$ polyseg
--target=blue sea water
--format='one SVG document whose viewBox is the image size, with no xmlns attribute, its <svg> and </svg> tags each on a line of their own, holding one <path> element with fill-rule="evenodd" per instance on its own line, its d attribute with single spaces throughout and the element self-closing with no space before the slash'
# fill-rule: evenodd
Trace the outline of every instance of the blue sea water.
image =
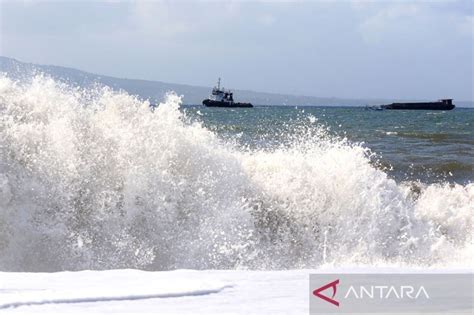
<svg viewBox="0 0 474 315">
<path fill-rule="evenodd" d="M 260 147 L 278 147 L 283 139 L 292 132 L 291 127 L 296 121 L 304 121 L 309 117 L 317 118 L 315 123 L 321 124 L 327 128 L 329 133 L 356 143 L 361 143 L 375 153 L 377 165 L 398 181 L 420 181 L 424 183 L 446 182 L 464 184 L 474 181 L 474 109 L 458 108 L 451 111 L 415 111 L 397 110 L 373 111 L 358 107 L 261 106 L 250 109 L 207 108 L 203 106 L 187 106 L 183 109 L 196 119 L 202 121 L 205 126 L 215 131 L 224 138 L 238 138 L 242 144 Z"/>
</svg>

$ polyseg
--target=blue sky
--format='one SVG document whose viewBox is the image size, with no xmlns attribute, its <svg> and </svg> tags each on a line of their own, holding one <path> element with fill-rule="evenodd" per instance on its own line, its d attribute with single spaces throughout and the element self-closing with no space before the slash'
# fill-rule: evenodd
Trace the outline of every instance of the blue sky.
<svg viewBox="0 0 474 315">
<path fill-rule="evenodd" d="M 222 77 L 226 87 L 263 91 L 328 97 L 430 99 L 450 97 L 460 100 L 473 100 L 473 1 L 334 1 L 136 1 L 132 2 L 106 1 L 55 2 L 41 1 L 0 1 L 1 28 L 0 54 L 28 62 L 61 65 L 112 76 L 211 86 L 218 76 Z"/>
</svg>

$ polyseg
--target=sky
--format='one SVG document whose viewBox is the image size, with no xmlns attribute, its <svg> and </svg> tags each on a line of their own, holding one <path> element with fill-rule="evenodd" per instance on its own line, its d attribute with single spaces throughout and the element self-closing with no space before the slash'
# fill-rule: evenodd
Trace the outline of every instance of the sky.
<svg viewBox="0 0 474 315">
<path fill-rule="evenodd" d="M 222 77 L 225 87 L 277 93 L 327 97 L 363 98 L 423 99 L 453 98 L 459 100 L 473 100 L 473 59 L 474 25 L 473 0 L 403 1 L 335 1 L 98 1 L 0 1 L 0 55 L 28 62 L 66 66 L 91 72 L 125 78 L 144 79 L 204 86 L 213 86 L 218 76 Z"/>
</svg>

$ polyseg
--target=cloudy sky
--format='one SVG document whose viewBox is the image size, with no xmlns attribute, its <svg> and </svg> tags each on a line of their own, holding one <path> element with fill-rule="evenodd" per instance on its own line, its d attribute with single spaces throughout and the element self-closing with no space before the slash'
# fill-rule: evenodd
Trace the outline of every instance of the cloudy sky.
<svg viewBox="0 0 474 315">
<path fill-rule="evenodd" d="M 0 1 L 0 55 L 34 63 L 62 65 L 92 72 L 120 77 L 146 79 L 206 86 L 212 86 L 218 76 L 222 77 L 226 87 L 327 97 L 431 99 L 450 97 L 460 100 L 473 100 L 473 0 L 403 1 L 244 1 L 77 1 Z"/>
</svg>

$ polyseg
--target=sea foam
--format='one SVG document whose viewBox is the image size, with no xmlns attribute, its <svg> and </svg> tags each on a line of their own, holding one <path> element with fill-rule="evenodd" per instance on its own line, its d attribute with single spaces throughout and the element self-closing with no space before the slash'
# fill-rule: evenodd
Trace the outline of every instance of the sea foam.
<svg viewBox="0 0 474 315">
<path fill-rule="evenodd" d="M 244 147 L 205 128 L 201 123 L 191 120 L 180 109 L 180 98 L 172 93 L 152 112 L 148 103 L 126 93 L 99 86 L 86 89 L 75 88 L 40 75 L 26 82 L 16 82 L 3 75 L 0 81 L 0 271 L 51 271 L 89 269 L 134 268 L 161 270 L 181 268 L 210 269 L 248 268 L 257 269 L 314 268 L 323 265 L 357 265 L 390 264 L 413 266 L 471 266 L 474 185 L 421 185 L 419 192 L 395 181 L 373 165 L 371 152 L 367 148 L 330 135 L 312 119 L 302 121 L 279 147 L 270 149 Z"/>
</svg>

